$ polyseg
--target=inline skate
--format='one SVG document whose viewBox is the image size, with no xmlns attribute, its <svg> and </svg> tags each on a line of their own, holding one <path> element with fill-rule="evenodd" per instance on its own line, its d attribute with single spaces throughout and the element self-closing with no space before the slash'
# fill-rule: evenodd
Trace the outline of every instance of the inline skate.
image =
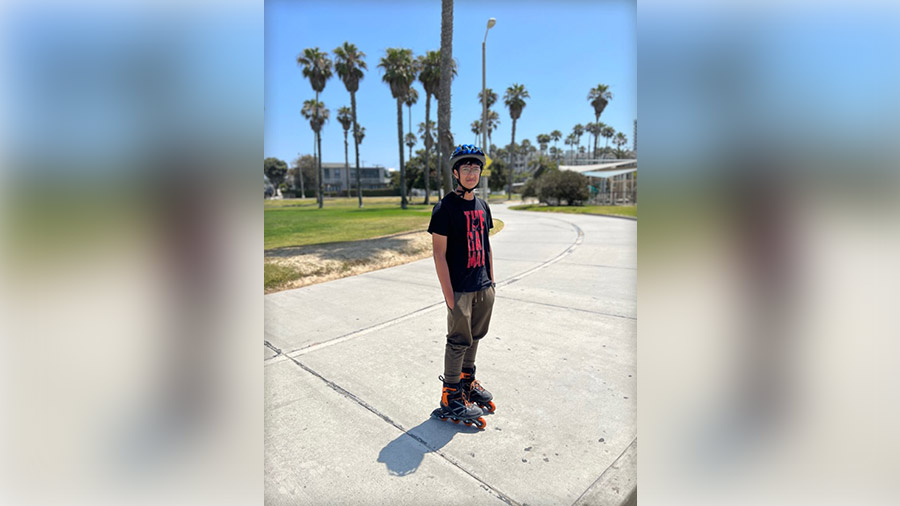
<svg viewBox="0 0 900 506">
<path fill-rule="evenodd" d="M 442 376 L 438 378 L 443 382 L 442 397 L 440 407 L 432 412 L 431 415 L 444 421 L 450 420 L 457 425 L 461 420 L 466 426 L 474 426 L 480 429 L 484 429 L 486 425 L 482 410 L 469 402 L 466 397 L 459 383 L 453 384 L 447 383 Z"/>
<path fill-rule="evenodd" d="M 475 378 L 475 366 L 471 368 L 462 368 L 460 385 L 469 402 L 473 403 L 480 407 L 484 413 L 494 413 L 496 409 L 494 402 L 492 402 L 493 397 L 491 393 L 485 389 Z"/>
</svg>

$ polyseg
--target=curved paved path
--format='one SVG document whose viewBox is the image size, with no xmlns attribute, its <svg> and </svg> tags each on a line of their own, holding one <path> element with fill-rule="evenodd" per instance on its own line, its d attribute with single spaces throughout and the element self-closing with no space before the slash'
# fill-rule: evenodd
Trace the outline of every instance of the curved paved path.
<svg viewBox="0 0 900 506">
<path fill-rule="evenodd" d="M 265 296 L 265 484 L 266 504 L 619 504 L 635 485 L 636 411 L 636 323 L 637 284 L 636 221 L 604 217 L 508 211 L 504 205 L 493 205 L 493 214 L 505 222 L 505 229 L 492 238 L 498 287 L 490 331 L 479 348 L 479 379 L 495 395 L 498 411 L 488 417 L 485 432 L 428 418 L 439 399 L 446 326 L 445 308 L 431 259 L 320 284 Z"/>
</svg>

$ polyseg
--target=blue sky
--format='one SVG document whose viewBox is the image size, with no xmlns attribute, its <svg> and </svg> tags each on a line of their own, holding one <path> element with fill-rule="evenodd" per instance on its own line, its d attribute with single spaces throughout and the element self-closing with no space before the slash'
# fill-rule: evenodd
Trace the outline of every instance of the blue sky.
<svg viewBox="0 0 900 506">
<path fill-rule="evenodd" d="M 599 83 L 608 84 L 614 96 L 599 120 L 626 134 L 630 145 L 637 111 L 636 5 L 633 1 L 576 1 L 551 2 L 513 1 L 455 1 L 453 55 L 458 65 L 458 75 L 452 84 L 451 130 L 457 143 L 473 143 L 470 123 L 482 115 L 477 95 L 481 88 L 481 47 L 488 18 L 498 19 L 487 38 L 487 85 L 501 97 L 494 106 L 502 121 L 493 134 L 493 143 L 502 147 L 510 142 L 512 122 L 502 100 L 504 90 L 514 83 L 524 84 L 531 96 L 516 126 L 516 142 L 526 138 L 536 144 L 535 136 L 558 129 L 566 136 L 575 124 L 594 121 L 593 109 L 586 99 L 589 90 Z M 313 153 L 313 133 L 300 113 L 303 101 L 314 97 L 314 92 L 296 63 L 296 56 L 309 46 L 330 52 L 347 40 L 365 52 L 369 68 L 357 93 L 358 122 L 366 128 L 366 136 L 360 147 L 360 158 L 366 165 L 399 166 L 396 104 L 377 64 L 389 47 L 410 48 L 416 56 L 440 48 L 441 1 L 305 1 L 265 0 L 265 154 L 290 162 L 299 154 Z M 336 118 L 337 108 L 350 105 L 349 93 L 335 74 L 319 97 L 332 112 L 321 136 L 324 162 L 344 162 L 343 130 Z M 416 81 L 420 99 L 412 108 L 413 131 L 425 118 L 425 92 Z M 409 130 L 407 106 L 403 106 L 404 133 Z M 431 119 L 437 121 L 436 101 L 432 100 Z M 353 147 L 350 139 L 349 158 L 353 166 Z M 580 142 L 585 146 L 590 138 L 586 133 Z M 414 150 L 423 147 L 421 140 Z"/>
</svg>

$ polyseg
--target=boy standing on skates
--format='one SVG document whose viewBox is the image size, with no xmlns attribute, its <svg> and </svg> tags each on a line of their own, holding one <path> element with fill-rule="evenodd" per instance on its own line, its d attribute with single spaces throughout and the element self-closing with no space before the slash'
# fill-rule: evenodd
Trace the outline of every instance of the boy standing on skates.
<svg viewBox="0 0 900 506">
<path fill-rule="evenodd" d="M 478 185 L 485 160 L 484 152 L 472 145 L 461 145 L 456 148 L 450 158 L 453 175 L 459 181 L 456 191 L 447 194 L 434 208 L 428 231 L 433 237 L 433 254 L 437 274 L 448 310 L 448 331 L 445 349 L 443 384 L 441 407 L 431 413 L 437 417 L 484 428 L 483 413 L 492 413 L 495 408 L 491 395 L 475 379 L 475 360 L 479 342 L 487 333 L 491 316 L 495 288 L 489 232 L 493 225 L 490 209 L 485 201 L 474 196 L 473 191 Z"/>
</svg>

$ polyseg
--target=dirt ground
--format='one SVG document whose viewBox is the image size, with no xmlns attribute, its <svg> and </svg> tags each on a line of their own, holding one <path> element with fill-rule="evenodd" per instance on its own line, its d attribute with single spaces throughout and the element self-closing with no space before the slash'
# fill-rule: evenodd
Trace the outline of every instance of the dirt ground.
<svg viewBox="0 0 900 506">
<path fill-rule="evenodd" d="M 417 231 L 365 240 L 269 250 L 265 252 L 265 262 L 277 264 L 297 270 L 301 276 L 297 279 L 265 291 L 269 293 L 301 287 L 398 265 L 429 257 L 432 253 L 431 235 L 425 231 Z"/>
</svg>

